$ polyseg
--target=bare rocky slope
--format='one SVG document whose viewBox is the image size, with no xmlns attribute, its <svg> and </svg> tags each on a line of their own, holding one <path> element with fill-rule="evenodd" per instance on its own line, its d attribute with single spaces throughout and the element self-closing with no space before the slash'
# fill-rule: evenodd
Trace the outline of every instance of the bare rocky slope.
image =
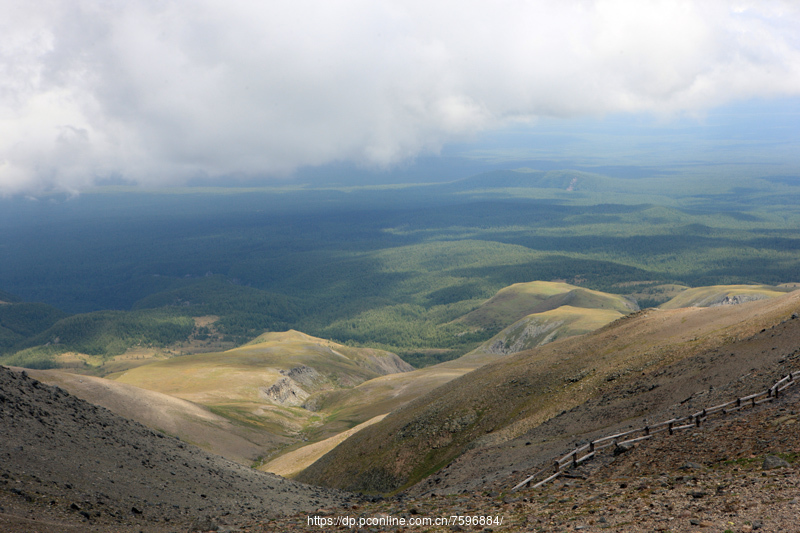
<svg viewBox="0 0 800 533">
<path fill-rule="evenodd" d="M 107 379 L 69 373 L 57 370 L 35 370 L 27 369 L 28 376 L 47 384 L 60 387 L 75 396 L 95 405 L 103 407 L 124 418 L 136 421 L 150 428 L 179 438 L 185 442 L 194 444 L 212 453 L 248 466 L 252 464 L 253 458 L 263 454 L 264 450 L 288 442 L 287 438 L 240 424 L 216 414 L 203 406 L 178 398 Z"/>
<path fill-rule="evenodd" d="M 584 403 L 560 412 L 554 417 L 513 439 L 494 445 L 473 448 L 438 473 L 411 489 L 414 494 L 454 493 L 466 490 L 477 490 L 495 483 L 512 486 L 551 459 L 569 452 L 578 443 L 681 416 L 767 389 L 776 381 L 790 372 L 800 370 L 800 319 L 787 318 L 747 338 L 704 350 L 666 366 L 650 371 L 639 372 L 630 380 L 617 378 L 609 382 L 594 396 Z"/>
<path fill-rule="evenodd" d="M 319 508 L 341 507 L 351 502 L 352 497 L 345 493 L 306 485 L 244 467 L 157 432 L 72 396 L 59 388 L 42 384 L 23 373 L 0 366 L 0 531 L 166 531 L 209 530 L 244 521 L 266 524 L 274 517 L 295 512 L 312 512 Z"/>
</svg>

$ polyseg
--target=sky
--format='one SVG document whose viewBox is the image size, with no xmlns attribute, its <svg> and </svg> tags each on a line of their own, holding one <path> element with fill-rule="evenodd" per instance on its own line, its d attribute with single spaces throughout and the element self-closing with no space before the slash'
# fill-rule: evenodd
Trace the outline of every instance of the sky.
<svg viewBox="0 0 800 533">
<path fill-rule="evenodd" d="M 583 151 L 619 150 L 649 132 L 649 146 L 681 134 L 685 146 L 698 146 L 694 139 L 716 139 L 723 144 L 744 134 L 754 143 L 762 133 L 779 144 L 784 138 L 798 144 L 800 93 L 800 1 L 568 0 L 564 1 L 338 0 L 249 1 L 239 0 L 0 0 L 0 195 L 38 194 L 50 191 L 76 192 L 112 180 L 149 186 L 170 186 L 200 181 L 288 178 L 305 169 L 342 168 L 393 169 L 415 160 L 449 154 L 524 153 L 531 157 L 554 157 L 566 150 L 575 157 Z"/>
</svg>

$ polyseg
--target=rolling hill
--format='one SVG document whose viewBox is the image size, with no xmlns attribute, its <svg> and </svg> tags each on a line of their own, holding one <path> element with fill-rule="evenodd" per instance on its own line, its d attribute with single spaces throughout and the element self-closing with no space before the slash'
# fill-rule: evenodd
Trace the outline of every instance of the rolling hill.
<svg viewBox="0 0 800 533">
<path fill-rule="evenodd" d="M 13 353 L 25 345 L 27 340 L 45 331 L 60 320 L 69 315 L 49 305 L 41 303 L 22 302 L 19 298 L 7 293 L 0 291 L 0 357 L 5 353 Z"/>
<path fill-rule="evenodd" d="M 243 426 L 275 436 L 273 446 L 262 448 L 259 455 L 247 458 L 254 462 L 259 456 L 274 453 L 278 448 L 277 443 L 302 439 L 308 431 L 327 422 L 335 428 L 328 430 L 337 433 L 350 427 L 350 421 L 338 422 L 336 413 L 322 413 L 317 405 L 320 398 L 333 391 L 352 388 L 366 381 L 386 374 L 411 371 L 412 367 L 393 354 L 379 350 L 348 347 L 293 331 L 279 333 L 266 333 L 248 344 L 225 352 L 188 355 L 152 363 L 107 376 L 120 384 L 126 384 L 189 401 L 229 420 L 238 426 Z"/>
<path fill-rule="evenodd" d="M 616 311 L 619 316 L 638 310 L 638 306 L 624 297 L 591 290 L 560 282 L 533 281 L 533 282 L 515 284 L 500 290 L 490 299 L 475 310 L 462 317 L 459 321 L 475 327 L 489 329 L 495 327 L 505 327 L 529 315 L 551 311 L 563 306 L 578 308 Z"/>
<path fill-rule="evenodd" d="M 568 305 L 564 305 L 552 310 L 531 314 L 517 321 L 477 348 L 472 353 L 486 353 L 509 354 L 523 351 L 552 342 L 559 339 L 587 333 L 595 330 L 626 315 L 614 309 L 596 309 L 578 308 Z"/>
<path fill-rule="evenodd" d="M 485 329 L 503 328 L 499 333 L 473 351 L 479 353 L 509 354 L 532 348 L 562 338 L 587 333 L 632 312 L 638 311 L 638 305 L 623 296 L 595 291 L 560 282 L 534 282 L 514 284 L 501 290 L 479 307 L 457 320 L 474 328 Z"/>
<path fill-rule="evenodd" d="M 32 303 L 20 303 L 0 306 L 0 320 L 9 325 L 0 330 L 0 336 L 9 329 L 14 333 L 14 324 L 24 324 L 28 330 L 6 337 L 12 343 L 0 357 L 3 364 L 37 368 L 56 368 L 60 366 L 74 366 L 60 359 L 65 354 L 79 354 L 80 365 L 96 368 L 116 356 L 138 347 L 165 347 L 188 339 L 195 330 L 195 323 L 192 318 L 166 309 L 135 311 L 100 311 L 70 316 L 49 306 Z"/>
<path fill-rule="evenodd" d="M 723 305 L 734 305 L 751 301 L 777 297 L 794 290 L 800 286 L 796 283 L 789 283 L 776 286 L 766 285 L 721 285 L 688 289 L 658 307 L 665 309 L 673 309 L 685 307 L 711 307 Z"/>
</svg>

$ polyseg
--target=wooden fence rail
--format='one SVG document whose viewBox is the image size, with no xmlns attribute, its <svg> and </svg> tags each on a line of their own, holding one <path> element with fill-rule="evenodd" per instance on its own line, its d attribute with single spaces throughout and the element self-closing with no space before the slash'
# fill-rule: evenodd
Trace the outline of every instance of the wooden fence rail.
<svg viewBox="0 0 800 533">
<path fill-rule="evenodd" d="M 796 371 L 782 378 L 767 390 L 699 411 L 684 417 L 670 419 L 659 423 L 600 438 L 578 447 L 562 457 L 554 461 L 552 466 L 543 468 L 514 486 L 511 490 L 515 491 L 523 487 L 530 488 L 537 488 L 555 479 L 571 468 L 575 468 L 584 462 L 594 458 L 597 452 L 606 448 L 631 444 L 649 439 L 662 432 L 667 432 L 671 435 L 678 431 L 699 427 L 711 416 L 725 415 L 747 407 L 753 407 L 766 402 L 771 402 L 780 397 L 782 392 L 796 383 L 796 379 L 800 377 L 800 371 Z M 534 481 L 549 472 L 551 474 L 532 485 Z"/>
</svg>

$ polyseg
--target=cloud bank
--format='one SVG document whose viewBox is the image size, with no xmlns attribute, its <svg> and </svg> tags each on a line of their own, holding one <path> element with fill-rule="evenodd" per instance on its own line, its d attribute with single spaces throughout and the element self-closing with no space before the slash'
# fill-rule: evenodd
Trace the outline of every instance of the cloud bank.
<svg viewBox="0 0 800 533">
<path fill-rule="evenodd" d="M 298 167 L 344 161 L 377 166 L 390 165 L 508 123 L 547 117 L 569 118 L 629 112 L 664 115 L 694 113 L 738 100 L 800 95 L 800 3 L 788 2 L 574 0 L 565 2 L 501 0 L 497 2 L 390 0 L 265 1 L 165 0 L 116 1 L 112 0 L 9 0 L 0 23 L 0 193 L 81 189 L 103 179 L 118 178 L 148 185 L 179 183 L 197 177 L 286 176 Z"/>
</svg>

